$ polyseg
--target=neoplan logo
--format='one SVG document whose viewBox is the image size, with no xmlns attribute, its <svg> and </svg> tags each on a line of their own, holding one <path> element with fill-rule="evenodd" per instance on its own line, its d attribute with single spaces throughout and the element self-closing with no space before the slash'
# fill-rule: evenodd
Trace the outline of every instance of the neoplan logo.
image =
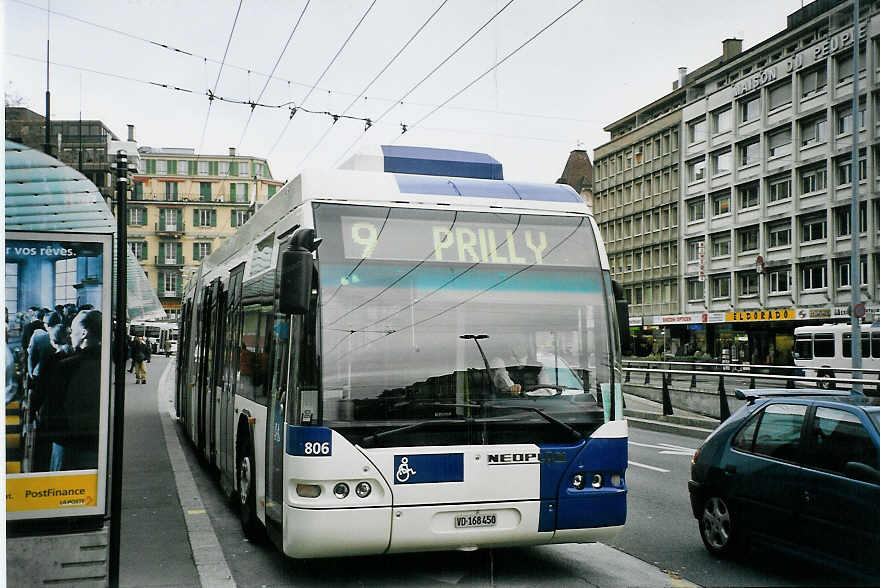
<svg viewBox="0 0 880 588">
<path fill-rule="evenodd" d="M 567 459 L 565 452 L 551 451 L 537 453 L 509 453 L 487 454 L 487 462 L 489 466 L 500 465 L 516 465 L 531 464 L 556 463 L 565 463 Z"/>
</svg>

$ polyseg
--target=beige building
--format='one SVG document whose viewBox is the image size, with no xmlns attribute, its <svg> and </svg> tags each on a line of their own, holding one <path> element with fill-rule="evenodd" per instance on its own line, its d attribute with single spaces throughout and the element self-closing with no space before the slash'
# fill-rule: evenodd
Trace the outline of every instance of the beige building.
<svg viewBox="0 0 880 588">
<path fill-rule="evenodd" d="M 237 155 L 231 147 L 228 155 L 212 155 L 196 154 L 193 149 L 139 147 L 138 173 L 134 175 L 131 194 L 128 204 L 128 243 L 143 268 L 170 318 L 177 319 L 181 295 L 187 281 L 196 271 L 201 259 L 215 250 L 246 221 L 259 206 L 273 196 L 284 183 L 273 179 L 267 161 L 261 158 Z"/>
</svg>

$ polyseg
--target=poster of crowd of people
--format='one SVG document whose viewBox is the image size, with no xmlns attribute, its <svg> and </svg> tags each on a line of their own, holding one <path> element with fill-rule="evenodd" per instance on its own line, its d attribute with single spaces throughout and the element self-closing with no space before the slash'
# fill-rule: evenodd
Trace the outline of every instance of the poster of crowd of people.
<svg viewBox="0 0 880 588">
<path fill-rule="evenodd" d="M 5 411 L 6 423 L 6 511 L 8 520 L 104 514 L 105 509 L 108 435 L 109 424 L 112 236 L 108 235 L 6 232 L 5 249 L 6 371 Z"/>
</svg>

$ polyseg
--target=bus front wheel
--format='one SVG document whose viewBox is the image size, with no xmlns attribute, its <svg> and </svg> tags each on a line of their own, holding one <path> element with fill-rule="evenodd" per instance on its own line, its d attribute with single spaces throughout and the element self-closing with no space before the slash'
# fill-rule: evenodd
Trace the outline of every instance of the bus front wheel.
<svg viewBox="0 0 880 588">
<path fill-rule="evenodd" d="M 261 538 L 260 533 L 260 525 L 256 511 L 254 455 L 252 443 L 249 442 L 242 446 L 239 454 L 237 472 L 239 492 L 239 515 L 243 532 L 250 541 L 257 541 Z"/>
</svg>

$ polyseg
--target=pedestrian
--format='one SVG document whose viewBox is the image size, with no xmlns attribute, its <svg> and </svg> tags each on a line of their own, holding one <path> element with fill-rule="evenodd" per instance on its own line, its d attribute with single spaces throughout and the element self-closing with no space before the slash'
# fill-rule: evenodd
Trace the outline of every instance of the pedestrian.
<svg viewBox="0 0 880 588">
<path fill-rule="evenodd" d="M 151 356 L 150 346 L 144 342 L 142 338 L 139 336 L 135 338 L 135 342 L 132 349 L 132 357 L 135 367 L 136 384 L 146 384 L 146 370 L 144 364 L 145 361 L 149 361 Z"/>
<path fill-rule="evenodd" d="M 130 360 L 130 365 L 127 371 L 130 373 L 133 373 L 135 364 L 132 353 L 135 341 L 135 338 L 128 334 L 126 348 L 126 359 Z"/>
</svg>

